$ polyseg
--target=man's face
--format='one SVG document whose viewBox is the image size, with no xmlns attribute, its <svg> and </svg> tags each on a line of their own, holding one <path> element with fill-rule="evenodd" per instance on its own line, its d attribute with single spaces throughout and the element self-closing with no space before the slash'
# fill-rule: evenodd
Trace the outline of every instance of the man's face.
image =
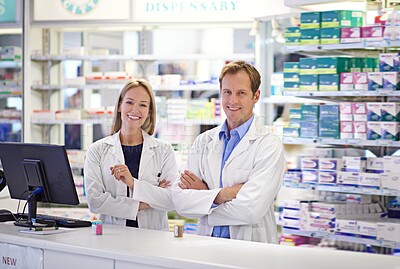
<svg viewBox="0 0 400 269">
<path fill-rule="evenodd" d="M 234 129 L 250 119 L 253 113 L 253 107 L 255 103 L 259 100 L 260 93 L 259 89 L 254 95 L 251 89 L 251 82 L 249 77 L 245 71 L 240 71 L 235 74 L 226 74 L 223 78 L 221 84 L 221 102 L 222 106 L 227 118 L 228 129 L 230 130 Z"/>
</svg>

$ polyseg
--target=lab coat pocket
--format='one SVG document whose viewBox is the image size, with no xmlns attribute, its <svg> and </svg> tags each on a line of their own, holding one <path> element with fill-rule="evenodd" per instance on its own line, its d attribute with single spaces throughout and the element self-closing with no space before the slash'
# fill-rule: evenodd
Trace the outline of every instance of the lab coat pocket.
<svg viewBox="0 0 400 269">
<path fill-rule="evenodd" d="M 251 170 L 235 170 L 233 176 L 232 175 L 233 180 L 233 184 L 231 185 L 234 185 L 247 182 L 248 181 Z"/>
</svg>

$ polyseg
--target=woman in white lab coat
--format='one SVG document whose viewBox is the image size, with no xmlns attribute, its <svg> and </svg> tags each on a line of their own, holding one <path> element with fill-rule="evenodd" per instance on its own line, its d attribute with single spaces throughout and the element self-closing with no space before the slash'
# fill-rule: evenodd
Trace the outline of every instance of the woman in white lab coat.
<svg viewBox="0 0 400 269">
<path fill-rule="evenodd" d="M 91 212 L 99 214 L 99 218 L 106 223 L 158 230 L 168 230 L 168 224 L 167 211 L 174 209 L 169 188 L 171 183 L 163 179 L 173 180 L 179 178 L 174 152 L 171 145 L 150 135 L 154 133 L 156 118 L 156 110 L 154 97 L 151 86 L 146 80 L 136 79 L 127 83 L 121 91 L 115 107 L 115 116 L 111 135 L 95 142 L 89 147 L 86 158 L 84 170 L 85 186 L 89 208 Z"/>
</svg>

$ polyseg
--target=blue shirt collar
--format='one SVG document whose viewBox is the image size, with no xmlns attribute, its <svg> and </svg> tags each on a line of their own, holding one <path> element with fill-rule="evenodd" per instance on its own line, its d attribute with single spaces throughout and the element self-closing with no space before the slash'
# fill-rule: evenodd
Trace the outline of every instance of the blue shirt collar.
<svg viewBox="0 0 400 269">
<path fill-rule="evenodd" d="M 239 138 L 240 141 L 248 131 L 251 125 L 254 118 L 254 113 L 251 118 L 241 125 L 234 129 L 230 131 L 231 134 L 235 133 L 238 134 Z M 225 138 L 229 137 L 228 134 L 227 120 L 225 120 L 223 124 L 219 133 L 219 137 L 220 141 L 223 137 Z"/>
</svg>

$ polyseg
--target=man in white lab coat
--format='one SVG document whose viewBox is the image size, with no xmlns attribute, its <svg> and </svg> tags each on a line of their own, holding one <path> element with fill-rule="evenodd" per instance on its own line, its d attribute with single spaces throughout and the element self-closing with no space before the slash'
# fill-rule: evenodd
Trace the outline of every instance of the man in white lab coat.
<svg viewBox="0 0 400 269">
<path fill-rule="evenodd" d="M 210 236 L 261 242 L 277 243 L 278 239 L 273 204 L 280 187 L 285 167 L 285 161 L 282 143 L 280 139 L 271 134 L 261 121 L 253 112 L 253 107 L 260 97 L 260 92 L 259 88 L 261 81 L 259 72 L 251 65 L 243 61 L 236 61 L 228 64 L 224 67 L 219 78 L 220 86 L 221 103 L 227 118 L 222 125 L 201 134 L 197 137 L 189 152 L 187 168 L 181 175 L 180 181 L 173 189 L 172 197 L 178 214 L 190 218 L 199 218 L 198 234 Z"/>
</svg>

